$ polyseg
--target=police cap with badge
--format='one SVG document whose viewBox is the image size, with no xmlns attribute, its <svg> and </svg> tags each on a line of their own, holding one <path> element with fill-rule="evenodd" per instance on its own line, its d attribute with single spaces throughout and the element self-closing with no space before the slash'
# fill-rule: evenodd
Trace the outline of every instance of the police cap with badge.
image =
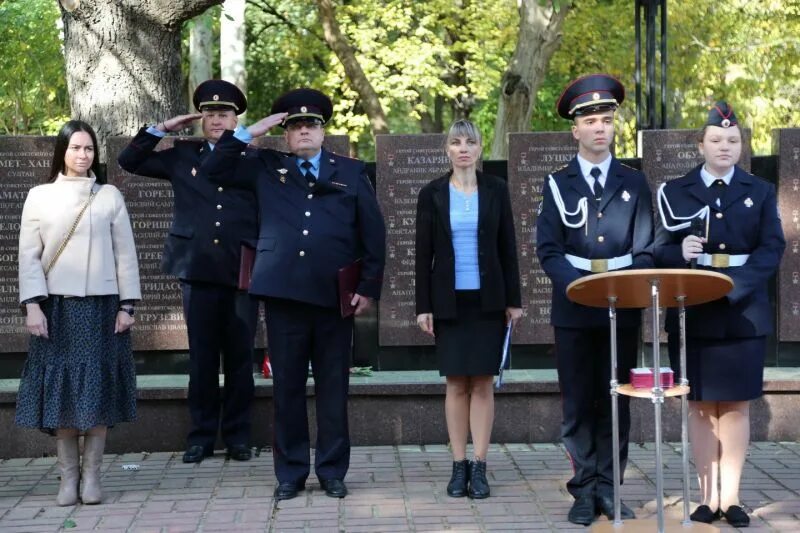
<svg viewBox="0 0 800 533">
<path fill-rule="evenodd" d="M 571 120 L 578 116 L 586 115 L 616 109 L 625 99 L 625 89 L 621 82 L 612 76 L 605 74 L 591 74 L 572 81 L 563 92 L 557 104 L 558 114 L 563 118 Z"/>
<path fill-rule="evenodd" d="M 198 111 L 213 109 L 232 109 L 238 116 L 246 111 L 247 105 L 247 101 L 245 96 L 240 89 L 233 84 L 224 80 L 213 79 L 202 82 L 195 90 L 193 97 L 193 104 Z"/>
<path fill-rule="evenodd" d="M 289 113 L 280 126 L 285 127 L 294 122 L 303 122 L 324 125 L 330 120 L 333 112 L 333 106 L 331 101 L 323 92 L 308 88 L 300 88 L 285 93 L 274 102 L 271 109 L 271 114 L 282 113 Z"/>
</svg>

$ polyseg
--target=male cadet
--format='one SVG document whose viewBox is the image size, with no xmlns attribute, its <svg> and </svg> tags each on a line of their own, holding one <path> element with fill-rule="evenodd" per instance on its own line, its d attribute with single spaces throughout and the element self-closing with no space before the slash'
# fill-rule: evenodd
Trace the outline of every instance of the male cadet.
<svg viewBox="0 0 800 533">
<path fill-rule="evenodd" d="M 250 460 L 251 404 L 254 390 L 253 371 L 253 345 L 258 306 L 257 300 L 237 289 L 242 241 L 255 242 L 257 234 L 257 206 L 253 192 L 237 189 L 229 189 L 210 182 L 202 167 L 223 132 L 236 127 L 238 115 L 245 111 L 247 103 L 244 95 L 235 85 L 221 80 L 208 80 L 199 85 L 193 95 L 194 106 L 201 113 L 177 116 L 151 127 L 143 128 L 118 157 L 119 166 L 132 173 L 171 181 L 174 194 L 174 220 L 165 244 L 162 261 L 163 272 L 179 277 L 181 282 L 184 312 L 188 333 L 190 362 L 188 398 L 191 421 L 183 463 L 196 463 L 212 455 L 221 418 L 221 434 L 230 458 L 241 461 Z M 172 148 L 156 152 L 155 147 L 166 133 L 181 130 L 201 118 L 204 140 L 177 140 Z M 219 385 L 220 352 L 224 371 L 224 392 L 220 396 Z"/>
<path fill-rule="evenodd" d="M 613 520 L 613 470 L 611 402 L 609 393 L 610 367 L 609 311 L 574 304 L 566 297 L 566 288 L 574 280 L 593 273 L 630 268 L 648 268 L 652 266 L 653 223 L 650 191 L 644 174 L 619 163 L 609 152 L 614 134 L 614 113 L 624 98 L 624 88 L 618 80 L 602 73 L 576 79 L 566 88 L 557 105 L 559 116 L 573 120 L 572 133 L 578 144 L 578 154 L 569 164 L 549 175 L 544 185 L 537 230 L 537 255 L 544 270 L 552 281 L 551 321 L 555 331 L 555 346 L 563 412 L 562 439 L 572 460 L 575 475 L 566 484 L 575 501 L 568 516 L 571 523 L 589 525 L 600 511 Z M 640 310 L 619 310 L 618 315 L 618 377 L 627 383 L 630 369 L 635 364 L 640 316 Z M 630 419 L 628 398 L 622 395 L 619 400 L 620 456 L 622 473 L 626 465 Z M 633 518 L 633 512 L 623 504 L 621 510 L 622 518 Z"/>
<path fill-rule="evenodd" d="M 350 447 L 347 413 L 347 399 L 353 317 L 342 318 L 337 283 L 337 271 L 362 258 L 361 276 L 351 303 L 357 315 L 365 311 L 380 294 L 385 257 L 385 227 L 374 192 L 362 162 L 323 150 L 324 125 L 332 116 L 332 104 L 326 95 L 311 89 L 297 89 L 284 94 L 271 106 L 274 114 L 249 127 L 223 134 L 208 164 L 209 176 L 220 183 L 254 188 L 258 199 L 260 227 L 256 258 L 250 292 L 266 302 L 267 327 L 274 384 L 274 458 L 277 480 L 275 499 L 291 499 L 303 488 L 310 471 L 310 447 L 305 395 L 309 360 L 312 366 L 316 399 L 317 435 L 314 470 L 327 496 L 342 498 L 348 493 L 344 481 L 349 465 Z M 285 129 L 284 137 L 292 154 L 281 154 L 269 150 L 247 151 L 245 143 L 280 123 Z"/>
</svg>

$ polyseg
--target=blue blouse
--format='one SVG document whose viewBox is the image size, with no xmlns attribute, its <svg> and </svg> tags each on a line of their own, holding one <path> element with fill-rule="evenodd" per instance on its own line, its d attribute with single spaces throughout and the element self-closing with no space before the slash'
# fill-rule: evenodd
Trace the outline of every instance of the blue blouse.
<svg viewBox="0 0 800 533">
<path fill-rule="evenodd" d="M 452 234 L 452 242 L 455 254 L 455 290 L 475 290 L 480 289 L 480 283 L 478 257 L 478 195 L 477 191 L 470 194 L 466 194 L 457 190 L 451 183 L 449 187 L 450 199 L 450 219 Z"/>
</svg>

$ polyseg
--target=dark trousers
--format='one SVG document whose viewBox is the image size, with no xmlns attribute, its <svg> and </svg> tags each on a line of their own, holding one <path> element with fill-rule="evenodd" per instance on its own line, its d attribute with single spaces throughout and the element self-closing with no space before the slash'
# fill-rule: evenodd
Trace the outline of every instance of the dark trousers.
<svg viewBox="0 0 800 533">
<path fill-rule="evenodd" d="M 576 498 L 584 494 L 613 495 L 612 420 L 610 390 L 610 337 L 609 328 L 591 328 L 579 329 L 555 327 L 555 344 L 559 384 L 562 396 L 563 419 L 561 436 L 573 464 L 574 474 L 567 484 L 568 491 Z M 638 328 L 619 328 L 617 333 L 618 347 L 618 380 L 622 383 L 628 383 L 630 370 L 635 364 L 638 342 Z M 629 398 L 619 394 L 619 422 L 621 473 L 624 473 L 627 460 L 630 423 Z"/>
<path fill-rule="evenodd" d="M 188 445 L 202 445 L 208 452 L 213 450 L 221 419 L 221 436 L 226 446 L 249 444 L 251 425 L 251 410 L 254 391 L 253 368 L 253 347 L 258 311 L 258 300 L 234 287 L 205 283 L 182 281 L 184 315 L 188 330 L 190 361 L 188 400 L 192 426 L 187 438 Z M 224 375 L 224 389 L 221 396 L 219 385 L 220 353 Z"/>
<path fill-rule="evenodd" d="M 315 458 L 315 472 L 319 480 L 344 479 L 349 466 L 350 446 L 347 412 L 347 400 L 353 327 L 353 317 L 342 319 L 338 308 L 328 308 L 285 299 L 267 298 L 266 303 L 266 319 L 270 358 L 273 375 L 274 415 L 274 460 L 276 476 L 279 482 L 303 483 L 310 473 L 310 442 L 306 402 L 306 389 L 309 361 L 312 365 L 315 389 L 317 434 Z"/>
</svg>

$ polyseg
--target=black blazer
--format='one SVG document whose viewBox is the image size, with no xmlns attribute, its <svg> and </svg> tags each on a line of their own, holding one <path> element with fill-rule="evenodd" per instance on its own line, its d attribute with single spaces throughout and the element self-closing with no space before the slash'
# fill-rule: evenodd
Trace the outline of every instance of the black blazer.
<svg viewBox="0 0 800 533">
<path fill-rule="evenodd" d="M 455 260 L 450 221 L 449 181 L 451 173 L 434 180 L 421 189 L 418 199 L 416 223 L 416 314 L 433 313 L 435 318 L 452 319 L 457 317 L 455 282 Z M 478 259 L 480 271 L 480 292 L 481 308 L 485 311 L 501 311 L 509 307 L 521 307 L 520 283 L 513 218 L 509 193 L 506 183 L 502 179 L 477 172 L 479 202 L 478 229 Z"/>
</svg>

